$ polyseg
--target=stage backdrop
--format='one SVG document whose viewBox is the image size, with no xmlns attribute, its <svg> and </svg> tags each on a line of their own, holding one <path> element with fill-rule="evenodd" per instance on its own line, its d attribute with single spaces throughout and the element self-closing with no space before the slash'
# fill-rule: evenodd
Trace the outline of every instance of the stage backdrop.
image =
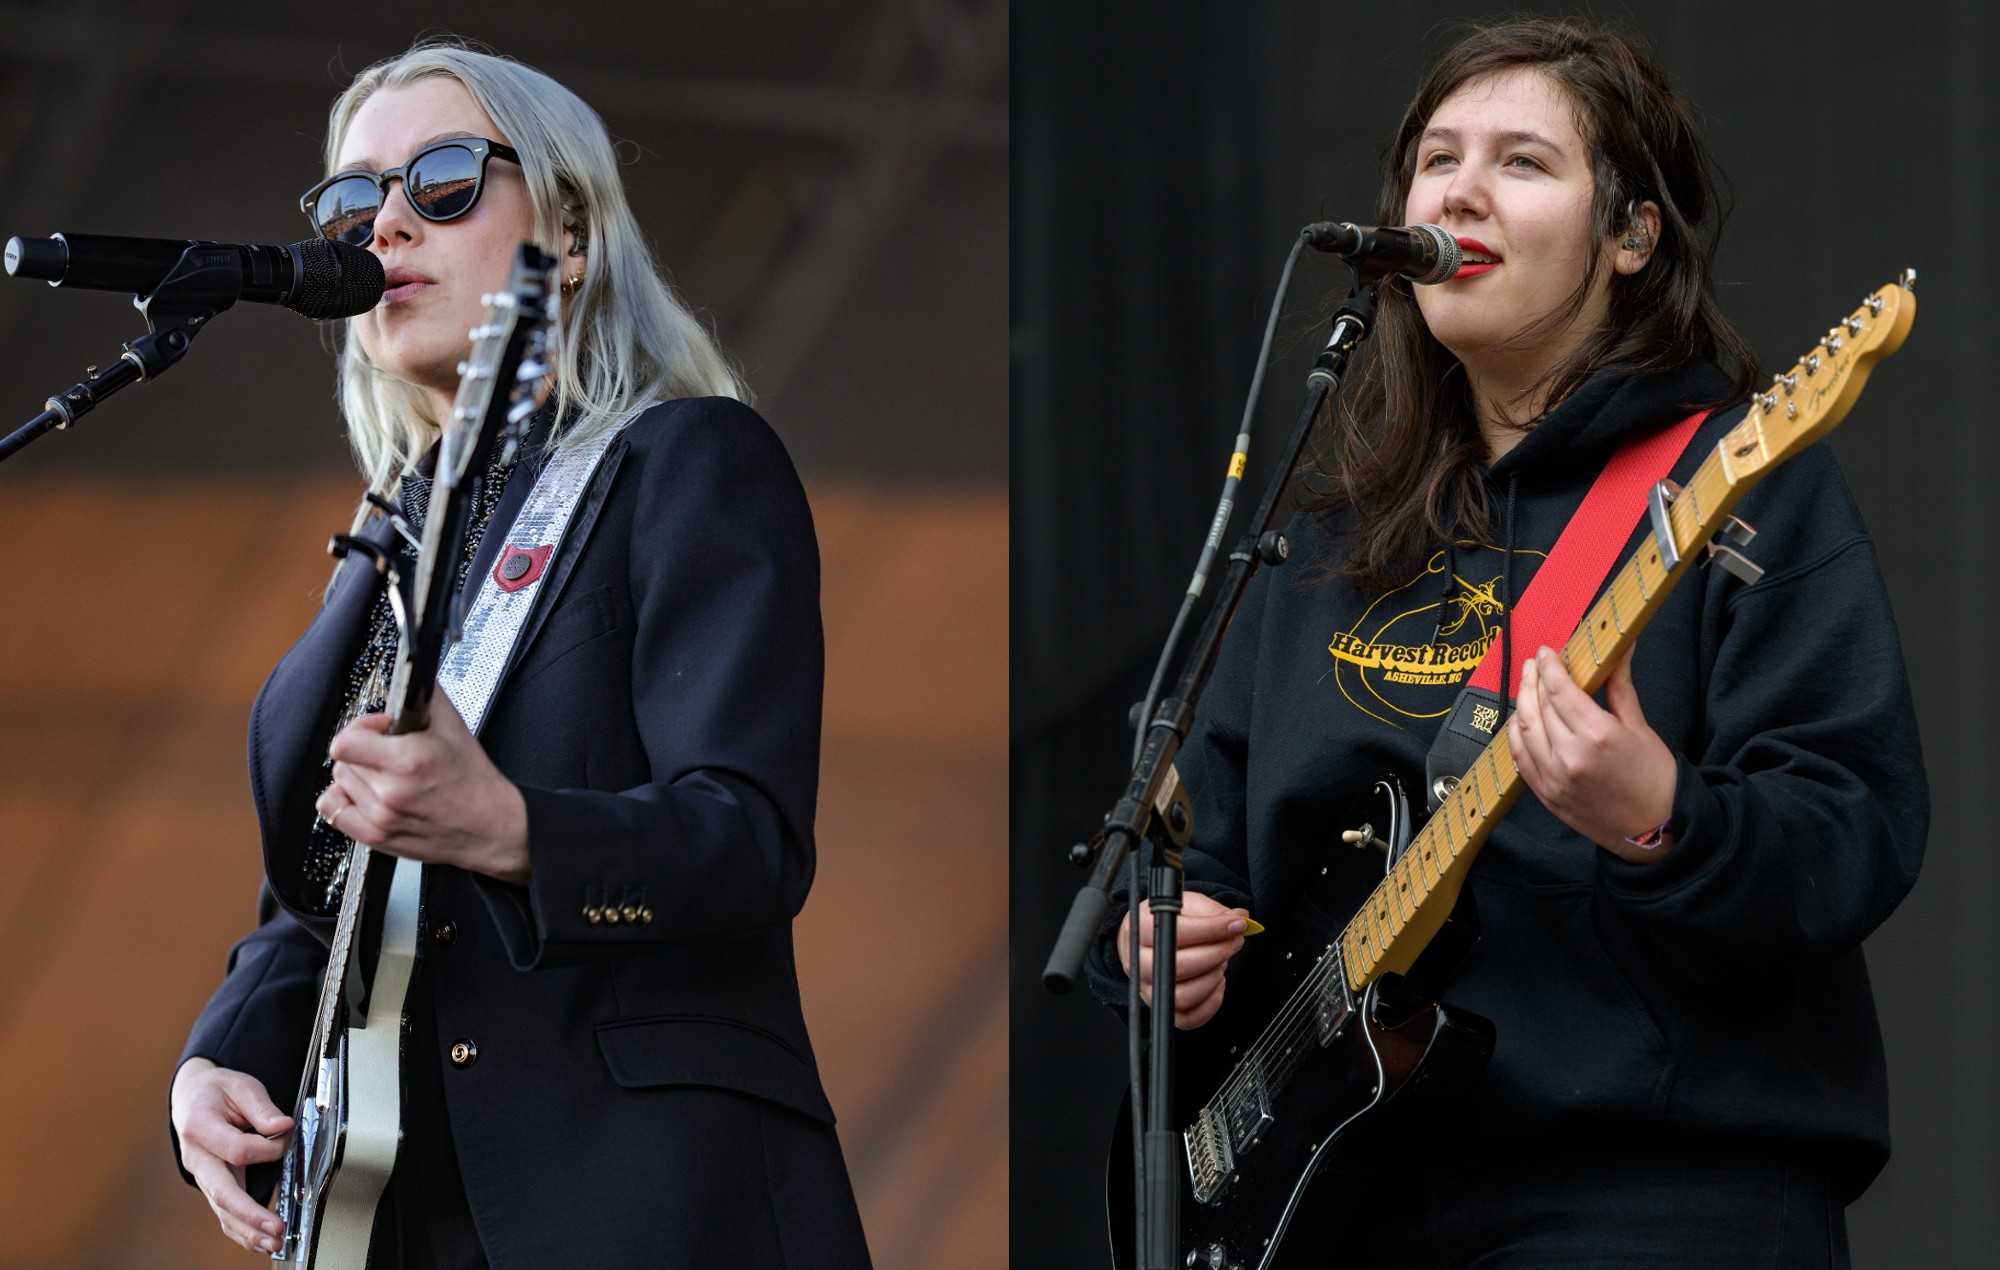
<svg viewBox="0 0 2000 1270">
<path fill-rule="evenodd" d="M 1014 5 L 1013 672 L 1013 1239 L 1019 1265 L 1101 1265 L 1103 1140 L 1124 1079 L 1122 1030 L 1094 1001 L 1046 995 L 1038 975 L 1081 875 L 1063 861 L 1069 843 L 1090 833 L 1121 789 L 1129 758 L 1125 711 L 1138 698 L 1207 526 L 1281 261 L 1300 225 L 1318 219 L 1371 220 L 1380 154 L 1430 57 L 1454 36 L 1449 19 L 1516 10 L 1515 4 L 1071 4 L 1035 0 Z M 1988 381 L 1999 270 L 1985 245 L 2000 189 L 1993 150 L 1995 21 L 1976 0 L 1799 6 L 1726 0 L 1598 10 L 1640 32 L 1699 111 L 1738 196 L 1718 275 L 1723 304 L 1768 364 L 1789 365 L 1832 321 L 1907 265 L 1920 270 L 1921 315 L 1908 346 L 1881 370 L 1833 442 L 1880 550 L 1917 694 L 1935 808 L 1929 854 L 1916 891 L 1867 945 L 1889 1053 L 1895 1157 L 1850 1214 L 1856 1266 L 1991 1265 L 2000 1242 L 2000 1046 L 1992 972 L 2000 955 L 2000 881 L 1986 800 L 1995 753 L 1993 640 L 2000 623 L 1985 522 L 1999 486 Z M 1267 448 L 1288 432 L 1344 270 L 1315 259 L 1302 264 L 1259 426 Z M 1257 460 L 1245 491 L 1260 490 L 1268 467 Z M 1786 543 L 1758 543 L 1764 556 L 1782 559 Z"/>
<path fill-rule="evenodd" d="M 416 3 L 237 5 L 205 0 L 34 0 L 0 7 L 0 238 L 65 231 L 287 243 L 308 235 L 297 195 L 319 179 L 327 106 L 356 71 L 435 30 L 468 35 L 547 70 L 598 109 L 618 139 L 640 224 L 690 303 L 715 325 L 804 474 L 821 542 L 828 670 L 815 888 L 795 929 L 806 1008 L 877 1263 L 886 1270 L 1006 1264 L 1004 910 L 1006 6 L 1002 0 L 736 0 L 728 5 Z M 246 303 L 212 322 L 182 364 L 0 467 L 0 809 L 0 1269 L 268 1266 L 224 1240 L 204 1200 L 175 1175 L 166 1128 L 166 1086 L 189 1025 L 221 975 L 230 941 L 251 927 L 260 856 L 244 761 L 244 725 L 258 683 L 315 612 L 329 533 L 345 528 L 359 491 L 340 432 L 325 334 L 294 314 Z M 8 430 L 144 329 L 127 296 L 81 293 L 0 277 L 0 427 Z"/>
</svg>

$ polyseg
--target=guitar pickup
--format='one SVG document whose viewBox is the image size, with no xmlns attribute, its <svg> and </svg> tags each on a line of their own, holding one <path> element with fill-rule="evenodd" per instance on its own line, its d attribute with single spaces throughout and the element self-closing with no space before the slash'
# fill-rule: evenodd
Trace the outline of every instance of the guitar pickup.
<svg viewBox="0 0 2000 1270">
<path fill-rule="evenodd" d="M 1330 949 L 1323 957 L 1320 965 L 1315 972 L 1322 979 L 1315 1008 L 1319 1045 L 1324 1049 L 1341 1033 L 1352 1009 L 1341 967 Z"/>
<path fill-rule="evenodd" d="M 1183 1135 L 1192 1192 L 1199 1202 L 1212 1204 L 1237 1176 L 1229 1133 L 1213 1107 L 1205 1108 L 1194 1124 Z"/>
<path fill-rule="evenodd" d="M 1270 1092 L 1260 1057 L 1254 1050 L 1239 1068 L 1239 1079 L 1228 1099 L 1230 1106 L 1227 1143 L 1234 1153 L 1247 1154 L 1254 1149 L 1274 1120 L 1270 1104 Z"/>
</svg>

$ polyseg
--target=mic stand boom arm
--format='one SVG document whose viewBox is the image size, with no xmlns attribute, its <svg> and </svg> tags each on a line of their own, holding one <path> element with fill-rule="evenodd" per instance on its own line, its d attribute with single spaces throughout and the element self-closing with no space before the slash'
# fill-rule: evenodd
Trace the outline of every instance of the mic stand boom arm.
<svg viewBox="0 0 2000 1270">
<path fill-rule="evenodd" d="M 1181 1166 L 1171 1122 L 1173 1002 L 1176 919 L 1181 907 L 1183 864 L 1180 850 L 1192 829 L 1184 800 L 1175 799 L 1169 785 L 1174 757 L 1187 735 L 1198 700 L 1212 673 L 1224 633 L 1258 564 L 1282 564 L 1290 548 L 1274 524 L 1317 418 L 1337 399 L 1355 349 L 1373 328 L 1381 275 L 1356 268 L 1353 287 L 1332 320 L 1329 340 L 1308 377 L 1308 394 L 1273 477 L 1249 527 L 1230 556 L 1223 584 L 1189 652 L 1172 694 L 1160 702 L 1123 796 L 1113 808 L 1092 845 L 1074 854 L 1079 864 L 1096 863 L 1090 880 L 1078 893 L 1044 972 L 1044 984 L 1056 993 L 1070 990 L 1108 911 L 1112 881 L 1141 841 L 1150 837 L 1156 846 L 1148 875 L 1148 895 L 1155 921 L 1153 1008 L 1150 1012 L 1150 1064 L 1143 1136 L 1144 1181 L 1135 1191 L 1142 1214 L 1142 1266 L 1149 1270 L 1177 1270 Z M 1155 808 L 1163 801 L 1171 802 L 1166 843 L 1156 831 Z M 1127 1026 L 1142 1026 L 1136 1014 Z"/>
<path fill-rule="evenodd" d="M 179 361 L 200 329 L 213 317 L 232 306 L 242 291 L 243 275 L 241 263 L 228 253 L 202 252 L 196 243 L 148 296 L 134 298 L 134 305 L 146 318 L 149 333 L 124 345 L 120 357 L 103 371 L 91 366 L 85 379 L 47 401 L 43 413 L 0 440 L 0 462 L 51 430 L 67 429 L 106 397 L 136 382 L 152 380 Z"/>
</svg>

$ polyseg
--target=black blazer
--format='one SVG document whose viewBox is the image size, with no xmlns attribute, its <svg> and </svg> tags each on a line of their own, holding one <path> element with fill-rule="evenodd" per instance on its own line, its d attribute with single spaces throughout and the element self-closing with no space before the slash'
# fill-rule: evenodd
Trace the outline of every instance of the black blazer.
<svg viewBox="0 0 2000 1270">
<path fill-rule="evenodd" d="M 823 662 L 816 545 L 806 500 L 782 444 L 753 410 L 725 398 L 668 402 L 643 414 L 611 444 L 554 560 L 479 735 L 495 764 L 523 790 L 528 812 L 532 878 L 524 888 L 447 867 L 427 870 L 425 955 L 435 1006 L 436 1062 L 469 1204 L 493 1266 L 867 1266 L 859 1220 L 800 1010 L 790 928 L 811 884 Z M 302 916 L 300 866 L 324 754 L 374 593 L 372 569 L 352 558 L 336 570 L 319 615 L 269 678 L 251 714 L 249 761 L 267 868 L 261 927 L 233 948 L 225 981 L 196 1022 L 185 1053 L 257 1075 L 283 1107 L 297 1087 L 331 923 Z M 532 482 L 526 469 L 509 482 L 468 578 L 490 574 Z M 441 1052 L 461 1038 L 476 1042 L 477 1062 L 455 1068 Z M 650 912 L 651 921 L 602 921 L 605 907 Z"/>
</svg>

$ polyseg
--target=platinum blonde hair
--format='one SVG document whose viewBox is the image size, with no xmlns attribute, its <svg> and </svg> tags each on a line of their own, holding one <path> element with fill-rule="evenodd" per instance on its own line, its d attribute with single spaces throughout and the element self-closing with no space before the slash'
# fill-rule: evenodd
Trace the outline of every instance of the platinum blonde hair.
<svg viewBox="0 0 2000 1270">
<path fill-rule="evenodd" d="M 332 170 L 355 113 L 372 94 L 439 76 L 461 84 L 519 154 L 534 212 L 534 239 L 543 250 L 563 259 L 564 230 L 579 223 L 587 226 L 589 263 L 578 294 L 562 299 L 553 385 L 557 419 L 568 421 L 551 443 L 559 446 L 585 441 L 634 408 L 660 398 L 722 396 L 748 400 L 748 391 L 700 321 L 681 302 L 662 275 L 629 208 L 612 141 L 600 117 L 570 90 L 528 65 L 455 42 L 430 42 L 365 69 L 332 105 L 326 144 L 326 168 Z M 349 330 L 338 358 L 338 396 L 358 466 L 372 491 L 386 495 L 436 439 L 441 429 L 428 392 L 395 378 L 373 363 Z M 574 267 L 564 258 L 559 275 Z"/>
</svg>

